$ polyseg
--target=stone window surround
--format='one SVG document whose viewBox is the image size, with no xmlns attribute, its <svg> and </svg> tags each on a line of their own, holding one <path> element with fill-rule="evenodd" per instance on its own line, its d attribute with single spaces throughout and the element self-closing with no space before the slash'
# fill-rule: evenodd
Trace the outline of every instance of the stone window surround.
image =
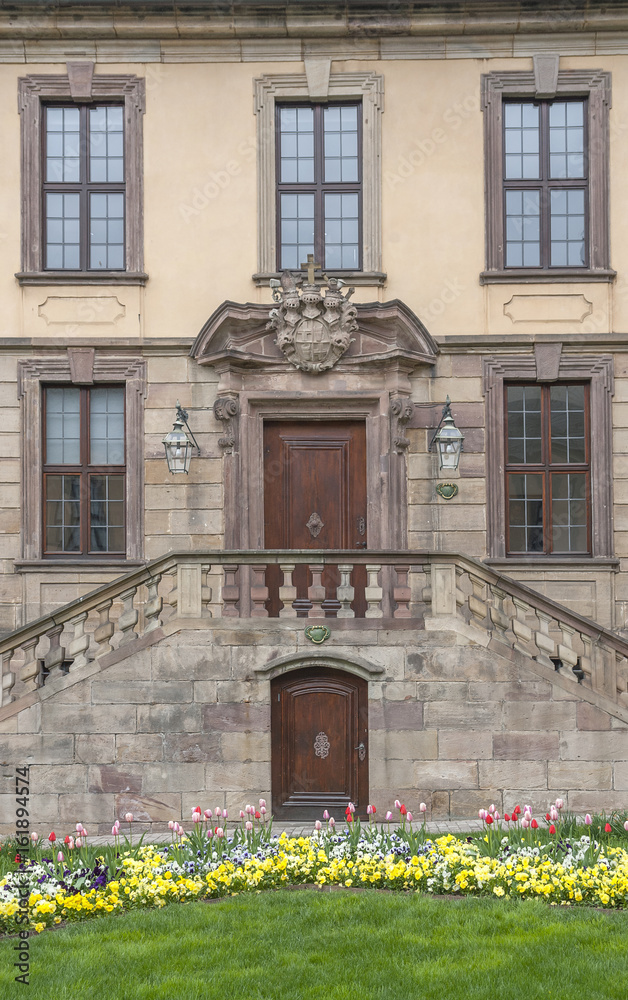
<svg viewBox="0 0 628 1000">
<path fill-rule="evenodd" d="M 537 359 L 534 354 L 518 356 L 493 357 L 484 360 L 484 392 L 486 403 L 487 521 L 487 558 L 519 562 L 524 559 L 535 564 L 553 565 L 559 560 L 589 562 L 593 559 L 609 559 L 613 557 L 612 436 L 611 398 L 614 391 L 613 358 L 609 356 L 596 357 L 561 355 L 558 364 L 557 378 L 544 379 L 537 373 Z M 518 554 L 507 557 L 505 547 L 506 498 L 505 491 L 504 382 L 537 382 L 589 381 L 590 385 L 591 480 L 592 509 L 591 514 L 591 556 L 542 555 Z"/>
<path fill-rule="evenodd" d="M 143 545 L 144 495 L 143 427 L 144 423 L 143 399 L 146 394 L 146 363 L 143 359 L 115 357 L 89 349 L 71 349 L 63 356 L 18 361 L 18 399 L 22 400 L 22 559 L 16 561 L 16 567 L 36 563 L 43 566 L 78 565 L 105 566 L 109 564 L 127 565 L 142 558 Z M 87 385 L 124 383 L 126 387 L 125 400 L 126 410 L 125 431 L 126 453 L 126 559 L 92 559 L 88 556 L 63 556 L 43 558 L 42 491 L 43 445 L 42 410 L 42 386 L 57 383 Z"/>
<path fill-rule="evenodd" d="M 143 271 L 143 162 L 142 117 L 145 110 L 145 80 L 134 75 L 98 75 L 90 78 L 87 91 L 77 98 L 75 79 L 77 64 L 68 64 L 68 73 L 64 75 L 31 75 L 18 80 L 18 106 L 21 117 L 21 200 L 22 206 L 21 271 L 15 274 L 21 284 L 144 284 L 148 276 Z M 81 102 L 90 101 L 123 100 L 125 111 L 125 150 L 126 220 L 125 225 L 126 271 L 48 271 L 43 268 L 42 172 L 42 123 L 41 102 L 55 100 Z M 77 65 L 92 67 L 91 63 Z"/>
<path fill-rule="evenodd" d="M 480 274 L 480 283 L 529 281 L 612 281 L 616 274 L 610 267 L 609 212 L 609 112 L 611 105 L 611 73 L 599 70 L 564 70 L 557 73 L 554 93 L 538 92 L 536 72 L 507 71 L 482 74 L 482 108 L 484 115 L 485 202 L 486 238 L 486 270 Z M 502 106 L 504 98 L 548 98 L 561 96 L 584 97 L 588 99 L 589 205 L 588 214 L 589 268 L 557 267 L 546 269 L 528 267 L 504 268 L 503 164 Z"/>
<path fill-rule="evenodd" d="M 257 119 L 258 248 L 258 272 L 252 278 L 257 285 L 268 285 L 270 278 L 280 276 L 276 270 L 277 253 L 276 206 L 276 102 L 295 101 L 312 102 L 323 100 L 360 99 L 363 107 L 362 157 L 363 161 L 362 246 L 362 271 L 343 274 L 344 280 L 353 285 L 383 285 L 387 276 L 381 271 L 381 115 L 384 109 L 383 77 L 375 72 L 330 73 L 325 97 L 311 95 L 306 74 L 265 75 L 254 81 L 254 109 Z"/>
</svg>

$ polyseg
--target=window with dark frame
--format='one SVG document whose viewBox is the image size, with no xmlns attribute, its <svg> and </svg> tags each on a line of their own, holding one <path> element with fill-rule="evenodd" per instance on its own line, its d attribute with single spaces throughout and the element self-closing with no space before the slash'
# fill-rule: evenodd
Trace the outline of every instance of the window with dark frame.
<svg viewBox="0 0 628 1000">
<path fill-rule="evenodd" d="M 518 384 L 505 385 L 506 517 L 507 551 L 508 555 L 523 554 L 589 554 L 591 550 L 591 518 L 589 384 L 564 384 Z"/>
<path fill-rule="evenodd" d="M 313 254 L 317 263 L 327 269 L 353 271 L 362 269 L 362 139 L 361 102 L 318 105 L 277 105 L 277 225 L 278 269 L 299 270 L 309 254 Z"/>
<path fill-rule="evenodd" d="M 506 268 L 529 267 L 588 267 L 588 164 L 586 128 L 587 102 L 581 99 L 547 101 L 505 101 L 503 105 L 503 173 L 504 195 L 504 263 Z"/>
<path fill-rule="evenodd" d="M 43 195 L 42 215 L 44 230 L 44 266 L 46 270 L 108 271 L 125 269 L 125 204 L 124 107 L 119 104 L 82 105 L 50 104 L 43 107 L 44 121 L 42 158 Z"/>
<path fill-rule="evenodd" d="M 44 541 L 44 556 L 123 556 L 125 552 L 125 386 L 59 387 L 45 387 L 43 413 L 44 429 L 43 506 Z"/>
</svg>

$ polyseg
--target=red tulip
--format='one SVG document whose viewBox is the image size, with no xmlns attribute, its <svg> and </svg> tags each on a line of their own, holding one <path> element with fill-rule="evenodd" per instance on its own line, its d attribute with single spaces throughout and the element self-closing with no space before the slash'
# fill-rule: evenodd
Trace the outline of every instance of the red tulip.
<svg viewBox="0 0 628 1000">
<path fill-rule="evenodd" d="M 346 816 L 346 821 L 347 823 L 351 823 L 353 822 L 353 818 L 350 812 Z"/>
<path fill-rule="evenodd" d="M 53 831 L 49 834 L 48 839 L 50 843 L 54 843 L 56 840 L 56 836 L 54 832 L 55 831 Z"/>
<path fill-rule="evenodd" d="M 532 829 L 537 829 L 538 827 L 538 822 L 533 818 L 530 825 Z"/>
<path fill-rule="evenodd" d="M 486 825 L 491 825 L 493 822 L 493 817 L 489 814 L 487 814 L 486 818 L 485 816 L 485 822 L 488 824 Z"/>
<path fill-rule="evenodd" d="M 504 816 L 504 818 L 506 822 L 510 822 L 510 818 L 509 814 L 506 813 Z"/>
<path fill-rule="evenodd" d="M 256 809 L 254 816 L 256 820 L 262 819 L 261 818 L 261 813 L 257 810 Z"/>
<path fill-rule="evenodd" d="M 554 835 L 556 833 L 556 829 L 554 825 L 555 824 L 551 824 L 549 828 L 549 831 L 550 835 Z"/>
<path fill-rule="evenodd" d="M 401 815 L 405 816 L 407 814 L 407 810 L 404 804 L 402 804 L 400 808 L 400 811 Z"/>
<path fill-rule="evenodd" d="M 551 813 L 547 812 L 545 818 L 548 823 L 550 820 L 550 814 Z"/>
<path fill-rule="evenodd" d="M 608 823 L 606 823 L 605 827 L 605 831 L 607 834 L 612 832 L 612 828 L 610 824 Z"/>
<path fill-rule="evenodd" d="M 517 815 L 519 815 L 521 813 L 521 809 L 519 805 L 516 805 L 514 809 L 514 813 Z"/>
<path fill-rule="evenodd" d="M 14 859 L 14 863 L 19 864 L 21 863 L 21 857 L 19 853 L 17 853 Z"/>
<path fill-rule="evenodd" d="M 67 846 L 69 844 L 70 840 L 69 834 L 68 836 L 67 834 L 64 840 L 64 842 Z"/>
</svg>

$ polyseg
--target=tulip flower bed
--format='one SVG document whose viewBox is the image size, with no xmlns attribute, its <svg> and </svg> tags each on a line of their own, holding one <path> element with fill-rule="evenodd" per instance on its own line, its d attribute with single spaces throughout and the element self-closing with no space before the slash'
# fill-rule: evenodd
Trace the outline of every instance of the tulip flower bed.
<svg viewBox="0 0 628 1000">
<path fill-rule="evenodd" d="M 220 826 L 215 825 L 216 815 L 194 809 L 192 826 L 187 836 L 179 824 L 171 822 L 172 843 L 165 845 L 133 845 L 132 836 L 122 839 L 116 825 L 113 846 L 90 848 L 86 829 L 77 823 L 77 838 L 66 837 L 61 851 L 52 831 L 45 849 L 36 844 L 28 861 L 16 855 L 10 870 L 0 878 L 0 932 L 12 934 L 29 927 L 39 931 L 62 922 L 145 907 L 161 908 L 169 904 L 303 884 L 388 889 L 440 895 L 485 896 L 513 899 L 539 899 L 561 905 L 585 904 L 619 909 L 628 906 L 628 821 L 623 817 L 586 817 L 584 834 L 579 835 L 574 820 L 552 805 L 542 829 L 529 810 L 517 807 L 505 825 L 494 807 L 480 813 L 485 830 L 461 840 L 451 835 L 428 837 L 424 821 L 416 826 L 404 806 L 398 803 L 399 826 L 390 830 L 391 812 L 381 826 L 375 823 L 375 808 L 369 807 L 369 824 L 362 824 L 349 805 L 342 830 L 327 813 L 309 837 L 273 837 L 265 816 L 250 807 L 229 836 L 226 815 L 219 813 Z M 130 831 L 134 817 L 127 815 Z"/>
</svg>

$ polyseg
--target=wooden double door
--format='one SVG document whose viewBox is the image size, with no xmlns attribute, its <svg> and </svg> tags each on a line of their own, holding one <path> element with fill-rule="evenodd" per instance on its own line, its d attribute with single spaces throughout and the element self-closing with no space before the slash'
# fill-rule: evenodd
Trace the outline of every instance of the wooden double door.
<svg viewBox="0 0 628 1000">
<path fill-rule="evenodd" d="M 344 819 L 346 806 L 351 800 L 356 806 L 357 814 L 365 816 L 368 794 L 368 686 L 366 681 L 347 672 L 321 667 L 313 667 L 282 675 L 271 682 L 272 782 L 273 814 L 280 819 L 296 818 L 311 819 L 322 818 L 322 811 L 327 808 L 339 824 Z"/>
<path fill-rule="evenodd" d="M 366 474 L 366 434 L 364 421 L 270 421 L 264 423 L 264 547 L 273 549 L 365 549 L 367 545 Z M 292 579 L 297 590 L 299 615 L 307 615 L 307 590 L 312 580 L 307 566 L 298 566 Z M 337 608 L 335 595 L 340 575 L 335 567 L 326 567 L 322 581 L 326 589 L 326 616 L 333 616 Z M 363 616 L 365 608 L 364 591 L 366 576 L 364 567 L 355 567 L 350 581 L 356 590 L 352 607 L 357 618 Z M 281 607 L 278 595 L 280 571 L 278 566 L 268 566 L 266 582 L 270 593 L 268 611 L 274 617 Z"/>
</svg>

